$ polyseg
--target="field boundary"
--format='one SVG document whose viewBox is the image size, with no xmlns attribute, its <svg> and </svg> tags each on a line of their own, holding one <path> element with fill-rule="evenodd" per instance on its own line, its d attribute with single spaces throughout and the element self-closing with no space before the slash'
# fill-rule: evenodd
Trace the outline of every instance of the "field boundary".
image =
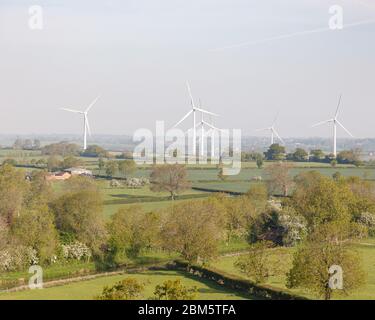
<svg viewBox="0 0 375 320">
<path fill-rule="evenodd" d="M 43 284 L 43 288 L 47 288 L 59 286 L 77 282 L 85 281 L 103 277 L 125 274 L 129 274 L 139 272 L 155 270 L 163 270 L 167 269 L 167 263 L 162 263 L 164 264 L 136 267 L 106 272 L 100 272 L 93 274 L 68 278 L 57 279 L 44 282 Z M 0 290 L 0 294 L 14 292 L 30 290 L 29 285 L 23 285 L 19 286 L 6 289 Z"/>
<path fill-rule="evenodd" d="M 189 273 L 194 276 L 210 280 L 228 289 L 238 292 L 244 293 L 261 300 L 309 300 L 308 298 L 265 285 L 259 285 L 249 280 L 238 277 L 218 270 L 214 268 L 203 267 L 196 265 L 190 265 L 186 262 L 179 260 L 175 260 L 172 264 L 168 264 L 168 266 L 171 270 L 184 271 Z"/>
<path fill-rule="evenodd" d="M 208 188 L 200 187 L 192 187 L 193 190 L 208 192 L 215 193 L 224 193 L 237 196 L 246 194 L 244 193 L 246 192 L 240 192 L 225 190 L 212 189 Z"/>
</svg>

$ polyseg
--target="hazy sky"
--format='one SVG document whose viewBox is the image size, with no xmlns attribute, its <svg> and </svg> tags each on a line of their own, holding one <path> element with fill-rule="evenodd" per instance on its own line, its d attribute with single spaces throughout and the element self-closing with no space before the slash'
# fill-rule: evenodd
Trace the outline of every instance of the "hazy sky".
<svg viewBox="0 0 375 320">
<path fill-rule="evenodd" d="M 224 128 L 241 128 L 245 134 L 256 134 L 254 128 L 269 126 L 279 109 L 278 130 L 283 137 L 327 136 L 331 134 L 330 127 L 310 128 L 313 123 L 332 117 L 335 110 L 339 94 L 343 92 L 343 104 L 340 119 L 356 137 L 375 137 L 375 3 L 369 0 L 217 0 L 0 0 L 0 133 L 80 133 L 82 128 L 81 117 L 62 111 L 59 107 L 85 108 L 100 92 L 102 96 L 89 115 L 93 133 L 130 134 L 139 127 L 154 129 L 156 120 L 165 120 L 170 127 L 191 108 L 184 81 L 189 80 L 196 100 L 200 98 L 204 107 L 221 115 L 214 124 Z M 344 29 L 299 35 L 299 32 L 328 28 L 329 7 L 336 4 L 344 7 L 344 25 L 370 20 L 374 22 Z M 41 5 L 44 10 L 44 30 L 30 30 L 28 25 L 30 5 Z M 296 36 L 265 41 L 261 40 L 296 33 Z M 339 136 L 344 137 L 345 133 L 339 130 Z M 191 125 L 191 119 L 184 127 Z"/>
</svg>

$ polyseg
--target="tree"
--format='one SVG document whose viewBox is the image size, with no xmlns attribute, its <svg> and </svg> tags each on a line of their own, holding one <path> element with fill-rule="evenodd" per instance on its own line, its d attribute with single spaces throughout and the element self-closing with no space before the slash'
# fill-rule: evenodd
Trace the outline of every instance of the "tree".
<svg viewBox="0 0 375 320">
<path fill-rule="evenodd" d="M 170 280 L 165 281 L 162 285 L 157 285 L 154 292 L 155 298 L 158 300 L 194 300 L 197 295 L 197 290 L 196 286 L 189 288 L 183 285 L 180 279 Z"/>
<path fill-rule="evenodd" d="M 272 242 L 277 245 L 283 245 L 283 228 L 280 224 L 279 218 L 280 214 L 280 211 L 272 208 L 268 208 L 259 214 L 254 221 L 250 226 L 248 236 L 248 242 L 252 244 L 264 240 Z"/>
<path fill-rule="evenodd" d="M 321 224 L 334 221 L 350 221 L 353 204 L 355 199 L 348 185 L 344 183 L 337 183 L 332 179 L 323 175 L 315 171 L 310 172 L 298 175 L 295 179 L 296 185 L 295 190 L 291 198 L 291 206 L 295 209 L 297 214 L 304 216 L 308 223 L 310 229 Z"/>
<path fill-rule="evenodd" d="M 336 172 L 332 174 L 332 176 L 333 180 L 338 181 L 342 178 L 342 174 L 340 172 L 336 171 Z"/>
<path fill-rule="evenodd" d="M 12 236 L 17 243 L 32 248 L 36 251 L 41 262 L 49 262 L 51 257 L 53 256 L 56 250 L 58 241 L 57 238 L 57 234 L 54 223 L 54 216 L 49 210 L 47 205 L 36 205 L 31 209 L 24 209 L 17 218 L 16 216 L 11 232 Z"/>
<path fill-rule="evenodd" d="M 105 166 L 106 168 L 106 175 L 110 177 L 112 177 L 116 174 L 118 170 L 118 166 L 116 161 L 112 160 L 109 161 L 108 160 Z"/>
<path fill-rule="evenodd" d="M 128 277 L 123 280 L 118 282 L 111 287 L 108 286 L 104 287 L 102 294 L 95 299 L 102 300 L 138 300 L 142 298 L 142 293 L 144 290 L 144 284 L 139 282 L 137 279 Z"/>
<path fill-rule="evenodd" d="M 182 204 L 176 205 L 169 208 L 166 213 L 166 218 L 161 230 L 161 236 L 163 247 L 168 250 L 177 252 L 190 263 L 198 262 L 198 260 L 207 261 L 217 256 L 220 240 L 224 238 L 224 224 L 225 208 L 221 205 L 217 199 L 211 198 L 203 201 L 189 201 Z"/>
<path fill-rule="evenodd" d="M 88 157 L 107 157 L 107 151 L 103 148 L 97 145 L 89 145 L 81 154 L 81 156 Z"/>
<path fill-rule="evenodd" d="M 39 159 L 35 162 L 35 164 L 38 168 L 39 167 L 45 167 L 46 165 L 46 160 L 43 158 Z"/>
<path fill-rule="evenodd" d="M 43 155 L 59 155 L 63 157 L 67 156 L 68 155 L 79 155 L 80 146 L 76 144 L 69 143 L 65 142 L 58 142 L 60 143 L 55 143 L 44 146 L 41 150 Z"/>
<path fill-rule="evenodd" d="M 361 163 L 360 156 L 361 151 L 358 149 L 354 149 L 356 150 L 346 150 L 342 151 L 337 154 L 337 162 L 341 164 L 354 164 L 358 167 Z"/>
<path fill-rule="evenodd" d="M 119 171 L 122 175 L 126 177 L 131 174 L 135 172 L 136 168 L 136 163 L 132 160 L 123 160 L 118 162 L 118 167 Z"/>
<path fill-rule="evenodd" d="M 26 197 L 26 202 L 28 207 L 30 207 L 34 204 L 47 204 L 53 197 L 53 191 L 49 181 L 46 178 L 47 172 L 39 170 L 35 170 L 31 172 L 31 180 L 29 186 L 29 191 Z"/>
<path fill-rule="evenodd" d="M 319 149 L 314 149 L 316 150 L 311 150 L 310 154 L 311 154 L 310 160 L 314 162 L 322 162 L 320 161 L 324 160 L 324 153 L 323 151 Z"/>
<path fill-rule="evenodd" d="M 100 157 L 98 161 L 99 174 L 100 176 L 101 172 L 104 168 L 105 167 L 105 163 L 102 157 Z"/>
<path fill-rule="evenodd" d="M 83 190 L 76 192 L 72 192 L 64 194 L 51 203 L 51 207 L 55 217 L 56 226 L 59 231 L 72 234 L 77 240 L 89 246 L 95 255 L 100 253 L 102 244 L 106 241 L 106 233 L 104 219 L 102 212 L 102 204 L 101 195 L 97 192 L 89 190 Z"/>
<path fill-rule="evenodd" d="M 305 150 L 301 148 L 297 148 L 293 154 L 292 153 L 292 158 L 293 160 L 298 162 L 303 161 L 307 161 L 308 159 L 308 154 Z"/>
<path fill-rule="evenodd" d="M 22 171 L 16 169 L 12 166 L 8 164 L 0 166 L 0 218 L 3 218 L 7 225 L 11 226 L 15 217 L 19 214 L 21 210 L 27 195 L 29 188 L 28 184 L 24 177 Z"/>
<path fill-rule="evenodd" d="M 263 158 L 262 154 L 258 154 L 260 153 L 256 154 L 255 158 L 257 167 L 259 168 L 257 169 L 261 169 L 263 166 Z"/>
<path fill-rule="evenodd" d="M 340 234 L 343 229 L 335 223 L 329 223 L 318 228 L 309 238 L 303 246 L 299 247 L 294 255 L 292 267 L 287 276 L 287 288 L 305 288 L 311 291 L 327 300 L 331 299 L 333 291 L 332 285 L 330 285 L 330 279 L 332 279 L 332 275 L 329 271 L 332 266 L 339 266 L 342 271 L 342 282 L 343 286 L 342 290 L 335 291 L 346 294 L 364 284 L 365 275 L 362 268 L 360 256 L 354 251 L 349 249 L 347 244 L 342 241 L 339 241 L 348 238 L 344 232 L 344 238 L 340 238 Z"/>
<path fill-rule="evenodd" d="M 307 223 L 305 218 L 301 215 L 296 214 L 295 210 L 290 207 L 285 207 L 279 214 L 278 219 L 278 223 L 281 227 L 282 240 L 282 244 L 289 247 L 294 246 L 300 243 L 306 237 L 307 233 Z"/>
<path fill-rule="evenodd" d="M 60 168 L 60 162 L 58 158 L 56 156 L 52 155 L 48 158 L 47 163 L 47 167 L 48 171 L 54 171 Z"/>
<path fill-rule="evenodd" d="M 266 185 L 263 183 L 255 183 L 257 184 L 252 184 L 246 195 L 249 199 L 255 206 L 261 210 L 264 209 L 267 203 L 268 197 L 268 191 Z"/>
<path fill-rule="evenodd" d="M 75 192 L 88 191 L 96 193 L 100 193 L 100 190 L 95 180 L 90 177 L 76 175 L 71 177 L 68 180 L 64 181 L 64 183 L 63 190 L 67 192 Z"/>
<path fill-rule="evenodd" d="M 269 160 L 284 160 L 285 158 L 285 147 L 280 145 L 274 142 L 264 154 L 266 159 Z"/>
<path fill-rule="evenodd" d="M 225 181 L 227 179 L 227 175 L 224 175 L 224 166 L 221 162 L 218 166 L 218 177 L 221 181 Z"/>
<path fill-rule="evenodd" d="M 293 180 L 290 176 L 290 171 L 293 167 L 290 163 L 285 163 L 279 162 L 281 163 L 276 163 L 271 165 L 266 168 L 266 173 L 268 176 L 268 189 L 270 194 L 280 193 L 280 191 L 283 196 L 287 196 L 290 188 L 293 184 Z"/>
<path fill-rule="evenodd" d="M 11 158 L 9 158 L 5 159 L 2 163 L 3 165 L 7 164 L 12 166 L 16 166 L 17 165 L 17 161 L 15 159 Z"/>
<path fill-rule="evenodd" d="M 226 235 L 227 245 L 231 241 L 233 237 L 241 238 L 245 236 L 250 225 L 255 218 L 256 214 L 256 208 L 246 195 L 241 197 L 231 198 L 226 197 L 221 199 L 221 202 L 224 204 L 226 212 L 225 213 L 225 223 Z"/>
<path fill-rule="evenodd" d="M 336 167 L 338 163 L 336 159 L 332 159 L 334 160 L 331 160 L 330 164 L 332 168 L 335 168 Z"/>
<path fill-rule="evenodd" d="M 176 195 L 177 195 L 181 192 L 190 188 L 190 184 L 187 179 L 187 172 L 185 167 L 181 165 L 177 164 L 164 164 L 166 165 L 155 166 L 152 171 L 150 176 L 151 190 L 155 192 L 167 191 L 171 194 L 171 199 L 174 200 Z"/>
<path fill-rule="evenodd" d="M 83 162 L 79 159 L 71 155 L 65 157 L 61 163 L 60 166 L 62 169 L 66 169 L 68 168 L 80 166 L 82 163 Z"/>
<path fill-rule="evenodd" d="M 247 276 L 254 279 L 256 283 L 261 283 L 265 282 L 272 272 L 271 269 L 272 264 L 270 260 L 270 257 L 268 249 L 272 247 L 272 243 L 267 241 L 260 241 L 253 244 L 249 247 L 247 252 L 243 255 L 235 262 L 235 266 L 243 273 Z"/>
<path fill-rule="evenodd" d="M 119 209 L 113 216 L 108 228 L 110 237 L 109 242 L 114 257 L 115 263 L 125 257 L 136 258 L 140 253 L 144 249 L 156 246 L 159 238 L 159 230 L 160 224 L 159 217 L 153 213 L 145 213 L 140 206 L 134 205 L 134 206 Z"/>
</svg>

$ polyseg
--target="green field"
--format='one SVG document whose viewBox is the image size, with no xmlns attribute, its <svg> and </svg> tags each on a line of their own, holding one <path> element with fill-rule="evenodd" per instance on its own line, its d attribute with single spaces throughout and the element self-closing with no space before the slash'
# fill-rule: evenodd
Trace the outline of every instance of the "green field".
<svg viewBox="0 0 375 320">
<path fill-rule="evenodd" d="M 361 299 L 370 300 L 375 300 L 375 239 L 367 239 L 362 242 L 353 246 L 353 249 L 357 250 L 360 254 L 362 256 L 364 269 L 367 275 L 365 286 L 347 296 L 334 294 L 333 299 L 352 299 L 357 300 Z M 310 298 L 316 299 L 317 298 L 310 293 L 301 289 L 294 289 L 290 290 L 286 288 L 285 284 L 286 280 L 286 274 L 292 265 L 293 253 L 296 248 L 277 248 L 272 250 L 272 261 L 281 268 L 282 274 L 275 276 L 271 276 L 266 283 L 266 284 L 276 288 L 295 293 Z M 219 259 L 211 265 L 216 269 L 227 273 L 246 278 L 239 270 L 234 267 L 234 262 L 239 258 L 236 256 L 227 256 Z"/>
<path fill-rule="evenodd" d="M 224 181 L 218 180 L 218 169 L 213 165 L 187 165 L 187 172 L 193 188 L 199 188 L 203 190 L 191 189 L 179 194 L 176 200 L 171 201 L 168 192 L 151 192 L 149 185 L 138 189 L 132 189 L 125 187 L 109 187 L 110 179 L 105 179 L 101 176 L 96 181 L 103 195 L 103 212 L 107 219 L 120 208 L 138 204 L 146 211 L 152 211 L 162 209 L 169 206 L 182 204 L 188 201 L 202 199 L 211 195 L 215 192 L 232 192 L 245 193 L 255 184 L 254 177 L 261 176 L 263 181 L 267 179 L 265 170 L 256 168 L 255 162 L 247 162 L 242 164 L 242 171 L 237 176 L 230 176 Z M 119 275 L 98 278 L 40 290 L 26 291 L 0 294 L 0 299 L 92 299 L 95 295 L 99 294 L 105 285 L 111 285 L 129 275 Z M 172 271 L 148 271 L 130 274 L 146 284 L 145 299 L 151 298 L 155 285 L 169 279 L 181 278 L 183 283 L 190 286 L 195 285 L 199 288 L 199 299 L 238 299 L 245 298 L 231 292 L 227 292 L 221 287 L 208 281 L 202 281 L 183 273 Z M 334 296 L 335 298 L 366 299 L 375 299 L 375 240 L 364 240 L 367 244 L 358 244 L 354 246 L 361 253 L 368 276 L 366 286 L 348 297 Z M 345 176 L 356 176 L 375 181 L 375 168 L 359 168 L 349 165 L 342 165 L 332 168 L 329 164 L 315 163 L 294 163 L 295 167 L 291 171 L 292 176 L 315 169 L 326 176 L 332 176 L 336 171 Z M 94 263 L 74 263 L 62 265 L 55 265 L 45 268 L 44 273 L 45 280 L 82 276 L 96 272 Z M 266 284 L 279 289 L 287 290 L 285 286 L 286 272 L 291 268 L 293 248 L 277 248 L 272 251 L 273 264 L 278 265 L 282 270 L 281 274 L 269 278 Z M 178 255 L 170 255 L 165 252 L 146 252 L 137 261 L 132 261 L 131 266 L 137 266 L 164 263 L 174 259 Z M 16 159 L 20 164 L 26 163 L 31 159 L 38 159 L 43 157 L 40 152 L 28 151 L 0 150 L 0 162 L 9 157 Z M 0 274 L 0 290 L 16 284 L 20 285 L 30 275 L 26 272 L 11 272 Z M 237 256 L 225 256 L 212 263 L 214 268 L 239 276 L 244 277 L 234 266 Z M 242 251 L 247 247 L 246 241 L 232 242 L 227 246 L 222 244 L 220 248 L 220 254 Z M 86 168 L 98 173 L 97 166 L 98 158 L 81 158 L 82 162 Z M 140 166 L 131 177 L 149 177 L 151 172 L 151 166 Z M 53 182 L 54 190 L 58 193 L 62 190 L 64 182 Z M 311 298 L 315 298 L 304 290 L 291 290 L 292 292 Z M 20 167 L 23 171 L 30 171 L 34 168 Z M 265 162 L 265 168 L 273 163 Z"/>
<path fill-rule="evenodd" d="M 183 284 L 190 287 L 196 286 L 198 290 L 198 299 L 209 300 L 227 300 L 250 299 L 250 297 L 245 297 L 235 293 L 227 291 L 217 284 L 213 282 L 204 280 L 198 281 L 187 274 L 175 271 L 163 271 L 149 271 L 112 276 L 102 277 L 90 280 L 42 289 L 31 290 L 0 294 L 0 299 L 5 300 L 47 300 L 51 299 L 56 300 L 89 300 L 100 294 L 105 286 L 110 286 L 119 281 L 127 277 L 133 277 L 145 284 L 145 289 L 143 299 L 148 299 L 153 297 L 153 293 L 156 285 L 160 284 L 167 280 L 181 279 Z"/>
</svg>

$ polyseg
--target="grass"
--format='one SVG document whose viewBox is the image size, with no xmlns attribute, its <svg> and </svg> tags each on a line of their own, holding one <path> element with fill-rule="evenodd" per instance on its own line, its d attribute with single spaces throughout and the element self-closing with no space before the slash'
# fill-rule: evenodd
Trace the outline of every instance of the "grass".
<svg viewBox="0 0 375 320">
<path fill-rule="evenodd" d="M 95 263 L 91 262 L 72 261 L 68 263 L 60 263 L 48 266 L 43 268 L 43 277 L 45 281 L 52 280 L 62 279 L 80 276 L 96 273 L 98 272 L 95 267 Z M 161 250 L 148 250 L 144 252 L 137 258 L 126 262 L 126 267 L 137 267 L 155 265 L 166 263 L 175 259 L 179 256 L 175 253 L 171 253 Z M 0 290 L 2 290 L 17 286 L 26 284 L 30 276 L 27 270 L 22 271 L 12 272 L 5 272 L 0 274 Z M 228 244 L 224 242 L 220 244 L 219 251 L 222 254 L 241 251 L 247 248 L 247 243 L 243 240 L 233 240 Z"/>
<path fill-rule="evenodd" d="M 363 267 L 367 275 L 365 287 L 364 286 L 347 296 L 340 294 L 334 293 L 333 297 L 334 299 L 369 300 L 375 300 L 375 239 L 366 239 L 360 243 L 353 245 L 353 249 L 357 250 L 363 259 Z M 286 273 L 291 268 L 293 256 L 294 248 L 277 248 L 272 250 L 271 260 L 272 258 L 272 265 L 277 265 L 281 271 L 280 275 L 272 276 L 267 280 L 266 284 L 279 289 L 288 290 L 285 285 L 286 281 Z M 212 266 L 219 270 L 245 278 L 247 277 L 234 267 L 234 262 L 239 258 L 236 256 L 225 256 L 212 263 Z M 309 292 L 303 289 L 292 289 L 291 292 L 310 298 L 316 299 L 317 297 L 313 295 Z"/>
<path fill-rule="evenodd" d="M 80 276 L 90 274 L 95 272 L 95 265 L 91 262 L 87 262 L 73 261 L 73 262 L 62 264 L 58 264 L 50 266 L 43 268 L 43 276 L 44 280 L 49 280 L 66 278 Z M 0 290 L 3 290 L 9 288 L 26 284 L 30 276 L 27 270 L 23 271 L 11 272 L 0 273 Z"/>
<path fill-rule="evenodd" d="M 151 191 L 148 186 L 139 189 L 119 188 L 111 188 L 102 183 L 102 189 L 104 200 L 104 216 L 109 217 L 116 212 L 119 208 L 134 205 L 139 205 L 146 211 L 153 211 L 184 202 L 192 199 L 196 199 L 206 197 L 211 193 L 193 190 L 188 190 L 179 195 L 176 200 L 172 201 L 169 194 L 165 192 L 156 193 Z"/>
<path fill-rule="evenodd" d="M 87 280 L 69 284 L 48 288 L 0 294 L 0 300 L 47 300 L 51 299 L 58 300 L 90 300 L 101 293 L 104 286 L 110 286 L 127 277 L 132 277 L 145 284 L 143 299 L 148 299 L 153 297 L 153 293 L 156 285 L 160 284 L 167 280 L 171 280 L 180 279 L 185 286 L 191 287 L 196 286 L 198 290 L 198 299 L 207 300 L 232 300 L 245 299 L 244 296 L 226 290 L 217 284 L 213 282 L 205 280 L 199 281 L 185 273 L 174 271 L 149 271 L 112 276 L 102 277 L 91 280 Z"/>
</svg>

